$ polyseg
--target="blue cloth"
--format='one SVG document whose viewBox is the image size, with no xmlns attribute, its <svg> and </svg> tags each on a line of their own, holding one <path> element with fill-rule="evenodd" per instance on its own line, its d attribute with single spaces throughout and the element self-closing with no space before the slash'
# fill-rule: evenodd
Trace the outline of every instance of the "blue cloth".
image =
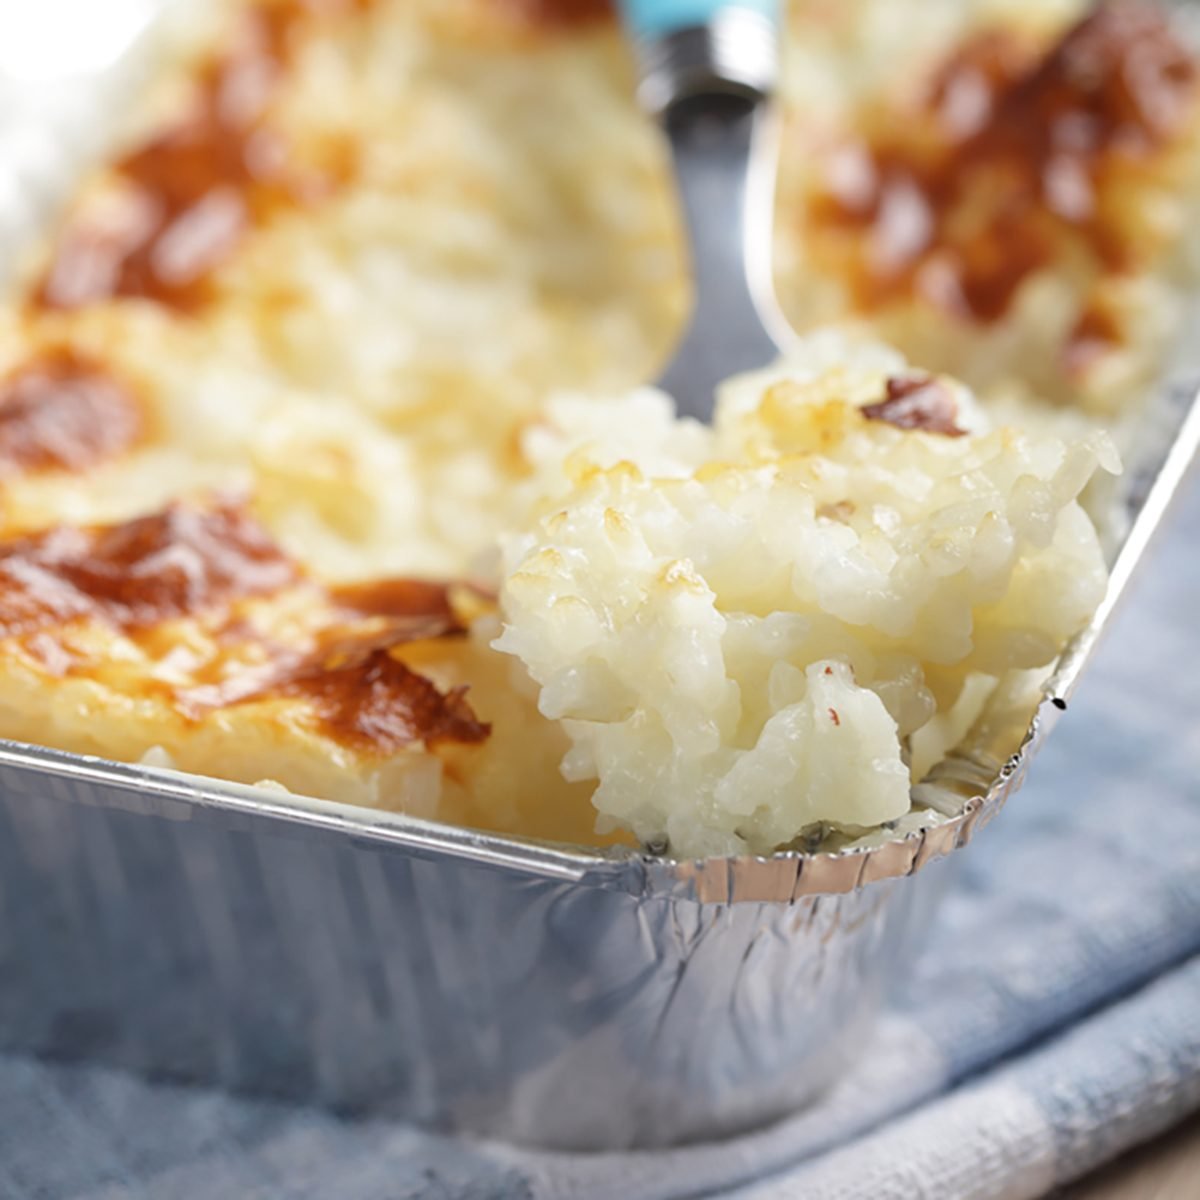
<svg viewBox="0 0 1200 1200">
<path fill-rule="evenodd" d="M 881 1025 L 863 1062 L 822 1103 L 768 1130 L 729 1142 L 668 1152 L 589 1156 L 549 1155 L 435 1137 L 383 1122 L 343 1122 L 325 1113 L 196 1089 L 156 1085 L 110 1070 L 0 1057 L 0 1194 L 13 1200 L 246 1197 L 396 1200 L 406 1197 L 658 1198 L 722 1194 L 740 1198 L 1032 1197 L 1080 1175 L 1200 1106 L 1200 673 L 1193 668 L 1200 583 L 1200 480 L 1194 480 L 1073 703 L 1021 793 L 961 858 L 961 873 L 910 986 Z"/>
</svg>

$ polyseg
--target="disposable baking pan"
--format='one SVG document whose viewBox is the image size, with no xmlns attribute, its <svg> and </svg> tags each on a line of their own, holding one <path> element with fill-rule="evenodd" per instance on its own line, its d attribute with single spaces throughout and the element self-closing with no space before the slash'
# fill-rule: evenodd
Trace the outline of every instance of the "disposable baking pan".
<svg viewBox="0 0 1200 1200">
<path fill-rule="evenodd" d="M 728 1133 L 771 1119 L 818 1095 L 841 1068 L 913 955 L 945 879 L 944 859 L 1002 806 L 1059 715 L 1200 441 L 1200 403 L 1192 386 L 1160 388 L 1105 508 L 1111 581 L 1105 605 L 1066 651 L 1038 702 L 996 699 L 964 746 L 916 789 L 928 816 L 923 828 L 836 850 L 692 861 L 537 844 L 365 809 L 0 741 L 0 1044 L 48 1055 L 110 1062 L 159 1077 L 208 1082 L 548 1146 L 586 1148 L 656 1145 Z M 13 233 L 58 188 L 48 157 L 27 165 L 23 221 L 0 210 L 0 235 Z M 78 101 L 59 121 L 58 159 L 74 156 L 82 140 Z"/>
<path fill-rule="evenodd" d="M 735 1131 L 783 1113 L 819 1093 L 839 1070 L 913 953 L 943 880 L 928 864 L 961 846 L 1005 803 L 1056 718 L 1200 441 L 1200 401 L 1191 389 L 1164 391 L 1116 494 L 1110 594 L 1094 622 L 1068 647 L 1014 754 L 1013 723 L 1029 711 L 993 705 L 966 748 L 936 769 L 917 794 L 943 812 L 927 829 L 840 851 L 684 861 L 552 847 L 374 811 L 11 743 L 0 745 L 0 1034 L 5 1044 L 56 1056 L 98 1058 L 164 1077 L 206 1081 L 546 1145 L 577 1148 L 661 1144 Z"/>
</svg>

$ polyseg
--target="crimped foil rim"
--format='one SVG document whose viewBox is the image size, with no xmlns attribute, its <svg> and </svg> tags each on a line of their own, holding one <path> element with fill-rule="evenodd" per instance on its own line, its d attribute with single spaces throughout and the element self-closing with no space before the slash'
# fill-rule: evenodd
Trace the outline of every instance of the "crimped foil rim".
<svg viewBox="0 0 1200 1200">
<path fill-rule="evenodd" d="M 1021 749 L 1001 768 L 995 785 L 984 795 L 969 795 L 955 816 L 874 846 L 815 852 L 786 851 L 769 856 L 732 856 L 679 860 L 620 850 L 603 852 L 472 830 L 393 813 L 157 768 L 150 768 L 0 739 L 0 788 L 20 790 L 34 803 L 56 802 L 60 794 L 51 781 L 71 781 L 70 803 L 82 803 L 175 822 L 217 823 L 230 830 L 262 829 L 265 822 L 277 826 L 281 837 L 304 830 L 323 830 L 346 836 L 363 850 L 401 853 L 432 860 L 447 859 L 471 862 L 483 867 L 656 898 L 723 904 L 743 902 L 790 903 L 804 896 L 845 893 L 880 880 L 907 875 L 965 844 L 977 828 L 989 821 L 1021 779 L 1043 723 L 1035 717 Z"/>
<path fill-rule="evenodd" d="M 967 794 L 955 815 L 873 846 L 814 852 L 782 852 L 769 856 L 742 856 L 679 861 L 646 861 L 646 882 L 642 895 L 672 895 L 705 903 L 769 902 L 790 903 L 806 896 L 844 894 L 875 882 L 910 875 L 968 843 L 975 831 L 988 823 L 1023 781 L 1030 759 L 1060 710 L 1046 700 L 1038 709 L 1017 752 L 1000 767 L 991 786 L 982 794 Z"/>
</svg>

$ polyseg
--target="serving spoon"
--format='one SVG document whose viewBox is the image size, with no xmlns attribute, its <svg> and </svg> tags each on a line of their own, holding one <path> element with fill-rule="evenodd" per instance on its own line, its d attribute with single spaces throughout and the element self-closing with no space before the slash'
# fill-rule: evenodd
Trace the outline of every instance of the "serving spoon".
<svg viewBox="0 0 1200 1200">
<path fill-rule="evenodd" d="M 771 273 L 772 213 L 778 135 L 771 101 L 778 71 L 778 0 L 619 0 L 623 21 L 636 47 L 640 69 L 639 100 L 659 120 L 668 140 L 681 206 L 689 236 L 694 296 L 690 322 L 658 384 L 676 399 L 680 413 L 711 421 L 716 385 L 733 373 L 764 366 L 775 358 L 793 337 L 775 297 Z"/>
</svg>

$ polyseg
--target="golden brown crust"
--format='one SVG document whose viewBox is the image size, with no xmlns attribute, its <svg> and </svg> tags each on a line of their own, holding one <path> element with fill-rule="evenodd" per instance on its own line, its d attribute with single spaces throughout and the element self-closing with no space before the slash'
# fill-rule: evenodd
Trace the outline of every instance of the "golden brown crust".
<svg viewBox="0 0 1200 1200">
<path fill-rule="evenodd" d="M 879 402 L 863 406 L 861 412 L 867 419 L 885 422 L 901 429 L 914 430 L 954 437 L 962 436 L 967 432 L 957 426 L 957 406 L 954 396 L 945 384 L 929 376 L 920 375 L 887 378 L 884 398 Z"/>
<path fill-rule="evenodd" d="M 1004 317 L 1023 281 L 1077 243 L 1108 274 L 1134 269 L 1140 251 L 1109 202 L 1114 181 L 1139 170 L 1178 135 L 1195 113 L 1197 66 L 1160 11 L 1132 0 L 1118 0 L 1095 8 L 1039 57 L 1011 33 L 989 31 L 965 43 L 935 74 L 918 113 L 909 121 L 887 120 L 878 134 L 845 148 L 827 190 L 815 199 L 812 216 L 842 262 L 858 309 L 870 311 L 915 295 L 950 313 L 983 323 Z"/>
<path fill-rule="evenodd" d="M 114 525 L 85 528 L 62 526 L 0 544 L 0 637 L 14 637 L 80 620 L 99 621 L 121 629 L 139 629 L 184 616 L 195 616 L 237 599 L 276 592 L 297 580 L 298 570 L 262 528 L 237 505 L 226 503 L 203 511 L 175 504 L 158 513 Z"/>
<path fill-rule="evenodd" d="M 0 476 L 53 470 L 80 471 L 132 448 L 146 433 L 146 418 L 138 399 L 99 362 L 65 348 L 54 348 L 32 357 L 0 379 Z"/>
<path fill-rule="evenodd" d="M 570 27 L 608 19 L 613 16 L 613 0 L 495 0 L 499 7 L 507 9 L 531 25 L 552 28 Z"/>
<path fill-rule="evenodd" d="M 235 705 L 281 697 L 302 700 L 308 720 L 330 739 L 366 755 L 387 755 L 414 743 L 483 742 L 490 728 L 475 718 L 461 686 L 445 691 L 392 655 L 396 647 L 465 633 L 444 584 L 399 578 L 329 591 L 310 581 L 240 505 L 228 501 L 205 509 L 177 505 L 132 521 L 88 529 L 60 527 L 0 545 L 0 638 L 13 640 L 46 672 L 57 675 L 102 674 L 114 638 L 103 637 L 99 654 L 80 651 L 80 627 L 109 627 L 148 646 L 174 622 L 168 639 L 192 650 L 196 665 L 176 668 L 182 682 L 172 685 L 151 670 L 142 675 L 139 688 L 194 722 Z M 272 634 L 245 608 L 248 601 L 278 602 L 290 592 L 300 592 L 305 618 L 302 628 L 283 638 Z"/>
<path fill-rule="evenodd" d="M 328 195 L 350 169 L 348 161 L 330 164 L 336 169 L 318 178 L 298 171 L 289 163 L 288 147 L 266 119 L 273 95 L 291 65 L 298 40 L 312 32 L 315 19 L 366 4 L 277 0 L 244 11 L 223 49 L 197 67 L 194 100 L 182 116 L 112 163 L 112 171 L 120 190 L 112 210 L 100 217 L 85 206 L 59 238 L 53 258 L 32 299 L 43 308 L 72 309 L 117 296 L 143 298 L 185 312 L 195 311 L 211 298 L 211 276 L 234 252 L 248 230 L 280 207 L 305 203 Z"/>
<path fill-rule="evenodd" d="M 389 754 L 419 742 L 427 746 L 445 742 L 473 744 L 486 740 L 491 726 L 478 720 L 466 699 L 465 686 L 441 692 L 431 681 L 391 655 L 386 648 L 373 649 L 311 660 L 277 683 L 273 690 L 281 695 L 300 697 L 311 703 L 321 730 L 334 739 L 368 753 Z"/>
</svg>

